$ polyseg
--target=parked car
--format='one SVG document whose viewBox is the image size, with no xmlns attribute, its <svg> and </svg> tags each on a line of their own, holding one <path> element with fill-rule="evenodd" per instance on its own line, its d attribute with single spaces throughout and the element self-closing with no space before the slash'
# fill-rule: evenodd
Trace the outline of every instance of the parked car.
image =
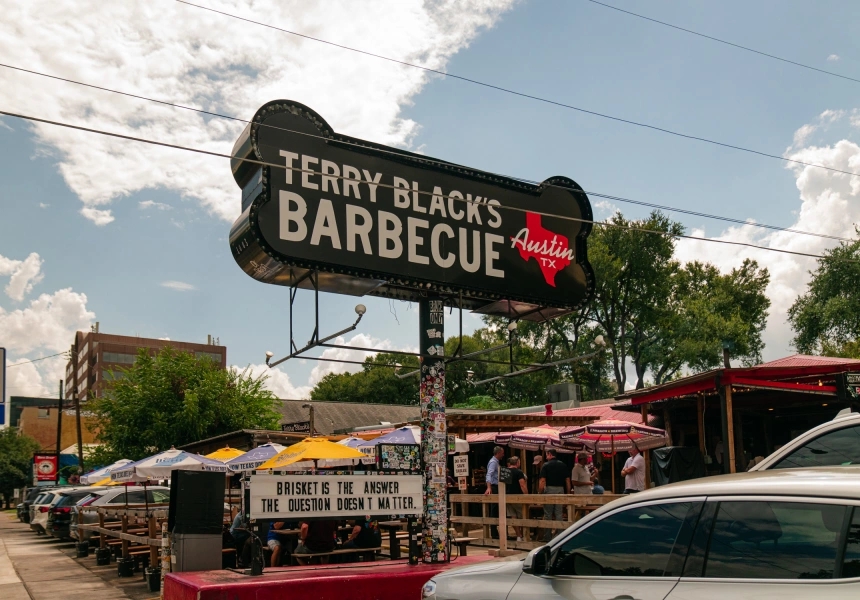
<svg viewBox="0 0 860 600">
<path fill-rule="evenodd" d="M 35 498 L 30 508 L 30 529 L 39 533 L 45 533 L 45 526 L 47 523 L 47 514 L 52 504 L 59 499 L 59 494 L 54 492 L 43 492 Z"/>
<path fill-rule="evenodd" d="M 87 497 L 81 500 L 77 505 L 72 508 L 70 518 L 74 525 L 70 529 L 70 536 L 77 539 L 77 533 L 78 513 L 83 506 L 94 507 L 121 507 L 127 503 L 131 505 L 158 504 L 169 504 L 170 488 L 162 486 L 132 487 L 127 490 L 124 486 L 115 487 L 92 494 L 92 498 Z M 85 524 L 95 524 L 99 522 L 98 514 L 93 511 L 83 511 L 83 520 Z M 84 530 L 83 540 L 88 540 L 94 535 L 92 531 Z M 115 517 L 106 517 L 105 522 L 120 520 Z"/>
<path fill-rule="evenodd" d="M 61 539 L 65 539 L 70 537 L 70 533 L 71 511 L 78 501 L 86 497 L 90 496 L 93 492 L 102 490 L 107 488 L 101 487 L 97 488 L 86 487 L 67 490 L 58 490 L 58 501 L 52 504 L 48 511 L 47 523 L 45 527 L 46 533 L 53 537 Z"/>
<path fill-rule="evenodd" d="M 614 501 L 575 523 L 544 546 L 531 551 L 524 560 L 490 562 L 447 571 L 433 577 L 423 588 L 424 600 L 487 600 L 491 598 L 561 600 L 634 599 L 641 600 L 697 600 L 777 598 L 784 600 L 819 598 L 838 600 L 860 597 L 860 467 L 826 467 L 815 469 L 786 469 L 703 478 L 655 488 Z"/>
<path fill-rule="evenodd" d="M 41 494 L 52 489 L 54 489 L 58 486 L 47 486 L 43 487 L 30 487 L 26 489 L 23 501 L 23 507 L 22 511 L 24 516 L 24 522 L 29 523 L 32 515 L 30 508 L 34 500 Z"/>
<path fill-rule="evenodd" d="M 24 506 L 23 502 L 16 505 L 16 515 L 19 521 L 22 522 L 26 522 L 25 519 Z"/>
<path fill-rule="evenodd" d="M 839 466 L 860 465 L 860 413 L 848 413 L 840 414 L 832 420 L 811 429 L 782 447 L 751 468 L 750 471 L 759 471 L 777 469 L 828 466 Z"/>
</svg>

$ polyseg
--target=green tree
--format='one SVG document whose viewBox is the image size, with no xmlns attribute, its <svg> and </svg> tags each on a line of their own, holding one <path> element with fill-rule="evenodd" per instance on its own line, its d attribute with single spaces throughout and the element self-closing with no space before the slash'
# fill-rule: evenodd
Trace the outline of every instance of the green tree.
<svg viewBox="0 0 860 600">
<path fill-rule="evenodd" d="M 156 452 L 243 428 L 274 429 L 278 424 L 279 414 L 275 409 L 276 397 L 264 387 L 265 377 L 254 378 L 247 370 L 223 369 L 211 360 L 167 347 L 152 357 L 144 348 L 139 352 L 135 363 L 112 381 L 103 397 L 90 401 L 89 408 L 97 418 L 97 438 L 104 446 L 93 459 L 103 463 L 120 458 L 139 459 Z"/>
<path fill-rule="evenodd" d="M 16 428 L 8 427 L 0 431 L 0 493 L 3 497 L 6 509 L 10 508 L 15 489 L 28 485 L 32 482 L 32 464 L 33 454 L 40 449 L 38 442 L 30 436 L 20 434 Z"/>
<path fill-rule="evenodd" d="M 672 275 L 670 295 L 664 304 L 666 309 L 650 334 L 652 341 L 643 354 L 642 361 L 650 370 L 656 384 L 663 383 L 678 375 L 683 365 L 698 371 L 714 368 L 722 364 L 722 350 L 724 342 L 730 344 L 732 357 L 747 365 L 761 363 L 761 352 L 764 345 L 761 337 L 765 327 L 770 302 L 764 292 L 769 282 L 769 272 L 752 260 L 745 260 L 741 267 L 723 275 L 714 265 L 697 262 L 688 263 Z"/>
<path fill-rule="evenodd" d="M 683 232 L 682 226 L 658 212 L 654 212 L 645 220 L 627 220 L 619 212 L 612 216 L 605 226 L 596 227 L 589 238 L 589 259 L 595 274 L 595 293 L 589 316 L 603 334 L 608 344 L 612 370 L 617 390 L 623 392 L 627 380 L 626 367 L 628 359 L 634 364 L 638 378 L 637 387 L 643 387 L 649 349 L 659 338 L 660 322 L 666 320 L 673 310 L 666 302 L 670 296 L 672 277 L 679 267 L 678 261 L 674 260 L 675 236 Z"/>
<path fill-rule="evenodd" d="M 819 354 L 860 358 L 860 292 L 857 288 L 857 283 L 860 279 L 860 239 L 850 242 L 843 242 L 838 246 L 825 252 L 810 280 L 804 293 L 797 298 L 788 313 L 790 323 L 795 334 L 793 343 L 799 352 L 806 354 Z"/>
<path fill-rule="evenodd" d="M 311 399 L 315 401 L 327 401 L 418 405 L 418 376 L 402 378 L 395 376 L 418 368 L 417 357 L 387 353 L 379 353 L 366 359 L 362 369 L 355 373 L 329 373 L 311 390 Z M 392 365 L 403 365 L 396 371 Z"/>
</svg>

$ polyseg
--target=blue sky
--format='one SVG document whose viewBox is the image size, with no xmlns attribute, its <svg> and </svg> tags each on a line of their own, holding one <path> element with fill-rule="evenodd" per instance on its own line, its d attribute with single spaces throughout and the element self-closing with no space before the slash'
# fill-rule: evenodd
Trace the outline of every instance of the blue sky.
<svg viewBox="0 0 860 600">
<path fill-rule="evenodd" d="M 157 35 L 143 51 L 127 30 L 100 45 L 72 34 L 63 47 L 25 37 L 8 59 L 10 63 L 250 117 L 256 107 L 277 95 L 306 102 L 344 133 L 395 144 L 469 166 L 535 180 L 566 174 L 588 190 L 721 215 L 848 236 L 859 217 L 856 183 L 817 170 L 788 169 L 783 162 L 669 136 L 442 77 L 434 76 L 287 36 L 160 2 L 169 21 L 164 47 L 206 38 L 213 23 L 225 29 L 202 67 L 198 58 L 174 70 L 159 64 Z M 5 117 L 0 137 L 0 257 L 18 262 L 37 252 L 41 263 L 27 293 L 0 294 L 0 344 L 10 348 L 10 362 L 52 354 L 71 344 L 71 331 L 98 319 L 104 332 L 197 341 L 219 335 L 232 365 L 259 365 L 267 348 L 280 355 L 288 350 L 287 290 L 251 281 L 232 261 L 226 239 L 240 195 L 221 181 L 230 177 L 227 161 L 160 153 L 123 142 L 111 142 L 39 128 Z M 349 4 L 337 11 L 307 8 L 300 14 L 251 11 L 227 2 L 212 5 L 328 39 L 412 60 L 425 59 L 449 72 L 594 110 L 768 152 L 859 170 L 857 83 L 805 70 L 631 17 L 582 0 L 487 2 L 478 10 L 447 2 L 434 21 L 432 11 L 417 4 L 402 14 L 353 14 Z M 821 68 L 860 77 L 856 30 L 860 4 L 809 1 L 699 2 L 613 0 L 617 6 Z M 0 70 L 0 106 L 16 110 L 196 146 L 228 151 L 238 131 L 159 109 L 139 116 L 141 103 Z M 811 261 L 760 251 L 741 251 L 710 243 L 679 244 L 678 258 L 708 260 L 727 270 L 749 255 L 767 265 L 775 273 L 766 359 L 790 353 L 784 311 L 803 286 Z M 404 349 L 416 347 L 417 319 L 414 307 L 371 298 L 355 344 Z M 676 215 L 688 229 L 702 235 L 819 252 L 833 243 L 818 239 L 765 235 L 760 230 Z M 278 78 L 250 58 L 243 64 L 245 83 L 214 76 L 234 65 L 251 32 L 262 38 L 271 60 L 303 76 Z M 54 387 L 62 361 L 51 359 L 24 369 L 8 382 L 11 394 L 39 394 Z M 291 361 L 272 383 L 281 395 L 302 394 L 322 374 L 325 363 Z M 323 333 L 351 324 L 355 297 L 323 296 Z M 46 316 L 38 298 L 67 288 L 86 297 Z M 57 14 L 56 32 L 81 19 L 86 29 L 121 21 L 122 13 L 92 17 Z M 600 219 L 617 209 L 629 216 L 644 216 L 646 209 L 591 199 Z M 0 285 L 5 286 L 18 267 L 0 260 Z M 195 68 L 210 78 L 198 88 L 187 84 Z M 301 294 L 300 316 L 310 320 L 310 294 Z M 308 326 L 296 333 L 300 345 L 311 335 Z M 464 322 L 472 329 L 481 322 L 470 315 Z M 19 14 L 22 23 L 39 13 Z"/>
</svg>

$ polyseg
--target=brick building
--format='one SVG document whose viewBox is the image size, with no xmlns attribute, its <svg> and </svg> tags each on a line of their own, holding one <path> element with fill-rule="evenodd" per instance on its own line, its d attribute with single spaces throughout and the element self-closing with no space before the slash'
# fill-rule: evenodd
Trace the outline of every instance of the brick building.
<svg viewBox="0 0 860 600">
<path fill-rule="evenodd" d="M 176 350 L 190 352 L 196 356 L 209 358 L 222 368 L 226 368 L 226 347 L 214 344 L 210 335 L 209 343 L 193 343 L 100 333 L 97 326 L 93 332 L 77 332 L 71 350 L 71 358 L 67 364 L 65 381 L 66 397 L 72 399 L 76 397 L 83 400 L 93 395 L 97 397 L 101 395 L 107 380 L 123 376 L 120 371 L 134 364 L 139 349 L 146 348 L 153 355 L 163 348 L 169 346 Z"/>
</svg>

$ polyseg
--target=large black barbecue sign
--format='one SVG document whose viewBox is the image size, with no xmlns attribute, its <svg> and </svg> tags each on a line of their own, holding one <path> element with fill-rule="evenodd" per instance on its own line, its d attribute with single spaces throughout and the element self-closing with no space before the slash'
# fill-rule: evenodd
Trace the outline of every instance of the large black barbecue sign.
<svg viewBox="0 0 860 600">
<path fill-rule="evenodd" d="M 587 196 L 573 180 L 556 176 L 537 186 L 335 133 L 318 113 L 299 103 L 283 100 L 269 103 L 260 108 L 234 147 L 233 174 L 242 191 L 242 214 L 232 228 L 230 242 L 234 257 L 244 271 L 260 282 L 311 287 L 309 275 L 317 271 L 319 290 L 358 295 L 368 294 L 413 300 L 429 292 L 462 300 L 462 305 L 486 313 L 513 316 L 526 313 L 539 320 L 582 306 L 592 293 L 593 275 L 585 252 L 592 214 Z"/>
</svg>

